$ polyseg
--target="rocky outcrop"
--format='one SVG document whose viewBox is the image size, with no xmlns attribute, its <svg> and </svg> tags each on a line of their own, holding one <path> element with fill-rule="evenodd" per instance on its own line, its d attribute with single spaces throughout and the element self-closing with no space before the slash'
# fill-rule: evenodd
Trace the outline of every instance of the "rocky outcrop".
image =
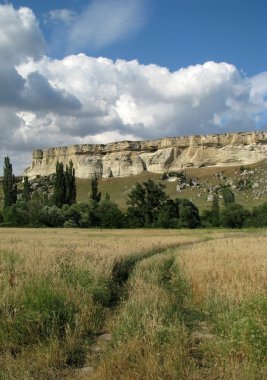
<svg viewBox="0 0 267 380">
<path fill-rule="evenodd" d="M 106 178 L 113 177 L 121 177 L 139 174 L 145 171 L 157 173 L 162 173 L 168 171 L 178 171 L 188 167 L 219 166 L 228 166 L 252 164 L 267 158 L 267 132 L 252 132 L 248 133 L 234 133 L 167 138 L 145 141 L 127 141 L 105 144 L 88 144 L 54 148 L 33 151 L 33 160 L 31 166 L 23 173 L 31 178 L 38 175 L 45 176 L 54 173 L 57 160 L 67 165 L 72 159 L 76 172 L 76 176 L 80 178 L 89 178 L 95 173 L 100 177 Z"/>
</svg>

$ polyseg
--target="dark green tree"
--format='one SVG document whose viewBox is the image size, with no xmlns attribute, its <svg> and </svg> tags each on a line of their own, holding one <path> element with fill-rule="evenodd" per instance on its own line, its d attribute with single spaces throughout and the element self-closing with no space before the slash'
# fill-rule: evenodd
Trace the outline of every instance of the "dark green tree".
<svg viewBox="0 0 267 380">
<path fill-rule="evenodd" d="M 91 188 L 90 199 L 93 201 L 97 203 L 100 202 L 101 198 L 101 192 L 98 191 L 98 179 L 96 173 L 95 173 L 92 178 L 91 183 Z"/>
<path fill-rule="evenodd" d="M 66 202 L 66 185 L 63 162 L 61 163 L 57 162 L 56 167 L 55 185 L 54 189 L 53 200 L 54 198 L 54 203 L 57 207 L 61 208 Z"/>
<path fill-rule="evenodd" d="M 179 223 L 180 227 L 187 228 L 196 228 L 200 226 L 200 220 L 199 211 L 197 207 L 192 202 L 187 199 L 177 199 L 175 200 L 179 202 Z"/>
<path fill-rule="evenodd" d="M 31 189 L 29 181 L 27 175 L 25 178 L 24 176 L 23 187 L 22 199 L 27 202 L 30 200 L 31 196 Z"/>
<path fill-rule="evenodd" d="M 118 207 L 117 205 L 109 200 L 104 200 L 104 201 L 100 203 L 98 209 L 99 223 L 102 228 L 121 228 L 125 227 L 126 223 L 125 215 L 123 213 Z"/>
<path fill-rule="evenodd" d="M 220 225 L 220 219 L 219 212 L 220 214 L 219 198 L 217 194 L 215 194 L 212 201 L 211 212 L 211 222 L 214 227 L 216 227 Z"/>
<path fill-rule="evenodd" d="M 241 228 L 245 223 L 245 221 L 250 219 L 250 215 L 249 211 L 245 209 L 242 205 L 235 203 L 231 203 L 226 207 L 224 208 L 220 214 L 221 225 L 224 227 L 237 228 Z"/>
<path fill-rule="evenodd" d="M 231 203 L 234 203 L 235 201 L 235 196 L 234 194 L 229 187 L 225 187 L 224 189 L 223 187 L 222 193 L 223 199 L 225 206 L 227 206 Z"/>
<path fill-rule="evenodd" d="M 160 209 L 157 218 L 157 222 L 156 220 L 155 226 L 163 228 L 174 228 L 179 226 L 179 200 L 178 198 L 174 200 L 170 199 L 167 199 L 166 201 Z"/>
<path fill-rule="evenodd" d="M 76 189 L 75 174 L 75 170 L 73 167 L 73 162 L 71 161 L 70 160 L 69 165 L 66 165 L 65 176 L 65 184 L 66 190 L 65 203 L 71 205 L 75 203 L 76 201 Z"/>
<path fill-rule="evenodd" d="M 257 227 L 266 227 L 267 225 L 267 202 L 264 203 L 252 209 L 251 222 L 252 226 Z"/>
<path fill-rule="evenodd" d="M 146 181 L 148 182 L 137 183 L 133 189 L 128 196 L 129 199 L 127 203 L 129 204 L 128 212 L 129 220 L 133 219 L 135 226 L 149 226 L 153 224 L 157 220 L 159 211 L 168 198 L 163 189 L 165 187 L 161 184 L 158 184 L 151 180 Z"/>
<path fill-rule="evenodd" d="M 4 207 L 9 206 L 16 203 L 17 199 L 17 187 L 16 183 L 15 178 L 12 171 L 12 165 L 10 161 L 9 157 L 5 157 L 4 162 L 3 184 L 4 200 Z"/>
</svg>

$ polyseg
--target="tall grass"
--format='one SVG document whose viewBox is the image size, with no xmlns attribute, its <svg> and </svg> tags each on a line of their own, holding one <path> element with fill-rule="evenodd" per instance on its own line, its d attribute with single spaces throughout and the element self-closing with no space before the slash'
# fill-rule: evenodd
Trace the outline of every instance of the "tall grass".
<svg viewBox="0 0 267 380">
<path fill-rule="evenodd" d="M 224 231 L 182 231 L 136 230 L 133 237 L 132 231 L 64 230 L 51 230 L 16 229 L 0 231 L 0 379 L 127 379 L 131 380 L 178 379 L 266 379 L 267 338 L 266 316 L 267 312 L 266 281 L 267 272 L 266 230 L 234 233 Z M 98 340 L 107 331 L 113 338 L 98 349 Z M 83 367 L 93 368 L 90 372 L 80 371 Z"/>
</svg>

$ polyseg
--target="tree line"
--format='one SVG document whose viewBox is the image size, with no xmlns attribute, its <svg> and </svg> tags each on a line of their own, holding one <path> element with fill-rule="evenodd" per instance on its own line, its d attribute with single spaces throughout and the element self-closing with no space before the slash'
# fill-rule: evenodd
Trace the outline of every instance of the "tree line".
<svg viewBox="0 0 267 380">
<path fill-rule="evenodd" d="M 145 227 L 172 228 L 227 227 L 234 228 L 251 227 L 249 226 L 262 227 L 267 226 L 267 203 L 254 208 L 251 212 L 236 202 L 234 194 L 228 186 L 222 191 L 223 201 L 223 208 L 220 204 L 218 195 L 214 195 L 211 210 L 205 210 L 201 216 L 195 204 L 187 199 L 181 198 L 172 199 L 165 193 L 163 185 L 150 180 L 135 184 L 128 196 L 128 208 L 124 213 L 110 198 L 109 193 L 103 197 L 98 188 L 98 177 L 94 175 L 90 183 L 90 194 L 87 202 L 76 202 L 76 189 L 75 172 L 72 161 L 64 168 L 63 163 L 57 162 L 56 167 L 54 190 L 50 198 L 47 193 L 32 192 L 28 177 L 23 177 L 23 187 L 21 195 L 18 199 L 18 190 L 16 181 L 9 158 L 5 156 L 3 175 L 3 208 L 0 214 L 0 225 L 5 226 L 27 226 L 38 227 L 42 226 L 55 227 L 73 227 L 88 228 L 92 227 L 109 228 L 141 228 Z"/>
</svg>

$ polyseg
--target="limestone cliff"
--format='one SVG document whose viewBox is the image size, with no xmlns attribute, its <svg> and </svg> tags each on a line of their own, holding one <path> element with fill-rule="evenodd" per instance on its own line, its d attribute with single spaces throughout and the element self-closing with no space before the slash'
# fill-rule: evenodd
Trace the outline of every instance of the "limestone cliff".
<svg viewBox="0 0 267 380">
<path fill-rule="evenodd" d="M 72 160 L 76 171 L 76 176 L 80 178 L 89 178 L 95 173 L 102 178 L 121 177 L 138 174 L 144 171 L 159 173 L 170 171 L 177 171 L 189 167 L 242 165 L 254 163 L 267 158 L 267 132 L 249 132 L 245 133 L 234 133 L 166 138 L 144 141 L 127 141 L 105 144 L 97 144 L 76 145 L 33 151 L 33 160 L 31 166 L 23 173 L 31 178 L 37 175 L 48 175 L 54 172 L 57 161 L 67 164 Z"/>
</svg>

